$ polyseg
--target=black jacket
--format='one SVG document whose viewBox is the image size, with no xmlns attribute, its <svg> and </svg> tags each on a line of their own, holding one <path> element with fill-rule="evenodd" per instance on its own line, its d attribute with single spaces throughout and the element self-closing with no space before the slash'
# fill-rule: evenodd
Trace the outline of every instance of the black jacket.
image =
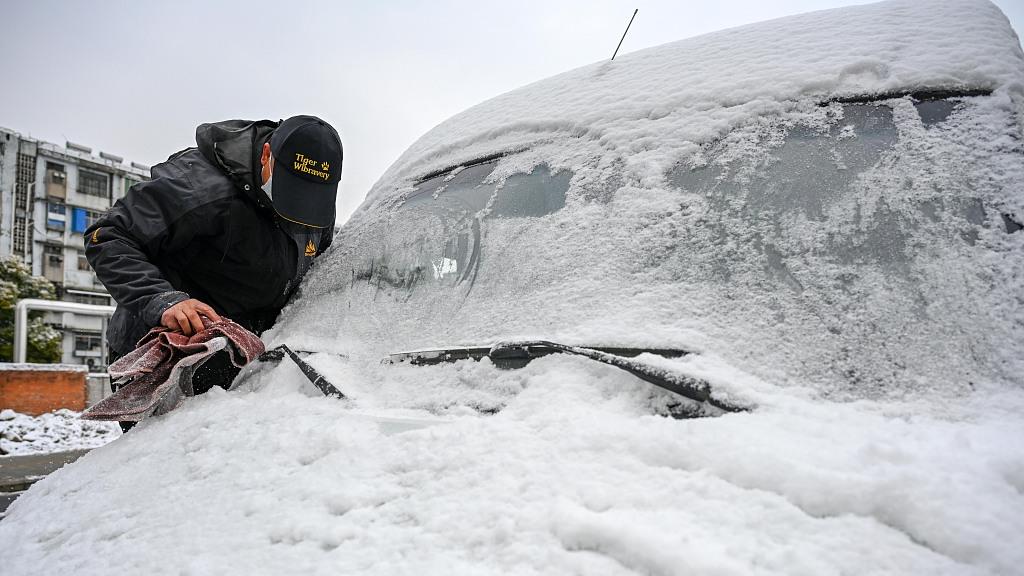
<svg viewBox="0 0 1024 576">
<path fill-rule="evenodd" d="M 84 234 L 87 259 L 118 305 L 107 329 L 109 348 L 121 354 L 129 352 L 149 329 L 158 325 L 166 308 L 191 297 L 202 301 L 257 334 L 269 327 L 294 291 L 313 258 L 330 245 L 333 228 L 316 229 L 294 224 L 278 217 L 260 187 L 259 155 L 277 122 L 232 120 L 198 127 L 196 148 L 185 149 L 152 169 L 152 180 L 136 185 Z"/>
</svg>

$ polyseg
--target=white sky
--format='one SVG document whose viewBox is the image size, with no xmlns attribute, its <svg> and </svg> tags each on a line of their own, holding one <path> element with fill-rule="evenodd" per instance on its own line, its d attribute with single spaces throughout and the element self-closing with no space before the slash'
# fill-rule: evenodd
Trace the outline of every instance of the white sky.
<svg viewBox="0 0 1024 576">
<path fill-rule="evenodd" d="M 846 0 L 720 0 L 716 2 L 637 0 L 486 2 L 453 1 L 319 2 L 110 0 L 106 1 L 0 0 L 0 125 L 59 145 L 69 140 L 146 164 L 156 164 L 177 150 L 193 145 L 197 124 L 231 118 L 284 118 L 298 114 L 315 114 L 334 124 L 342 136 L 346 154 L 339 198 L 339 224 L 348 217 L 383 171 L 419 136 L 448 117 L 486 99 L 548 76 L 610 57 L 634 8 L 640 9 L 620 54 L 729 27 L 803 12 L 865 2 Z M 1019 33 L 1024 27 L 1024 0 L 996 0 Z"/>
</svg>

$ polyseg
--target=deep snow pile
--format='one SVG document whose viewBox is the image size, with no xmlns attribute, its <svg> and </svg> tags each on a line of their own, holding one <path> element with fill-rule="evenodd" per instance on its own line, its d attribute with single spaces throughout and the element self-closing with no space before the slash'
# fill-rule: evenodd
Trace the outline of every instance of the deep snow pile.
<svg viewBox="0 0 1024 576">
<path fill-rule="evenodd" d="M 20 455 L 53 452 L 97 447 L 103 445 L 120 436 L 121 432 L 116 422 L 101 422 L 81 420 L 78 412 L 64 409 L 34 417 L 6 409 L 0 412 L 0 455 Z"/>
<path fill-rule="evenodd" d="M 1016 442 L 1024 433 L 1024 393 L 981 389 L 958 404 L 828 403 L 794 390 L 762 396 L 757 412 L 683 422 L 650 415 L 651 390 L 626 374 L 578 359 L 549 356 L 515 372 L 499 372 L 485 362 L 427 368 L 421 381 L 406 380 L 404 392 L 432 404 L 446 395 L 420 386 L 434 381 L 478 383 L 473 395 L 514 400 L 496 416 L 481 416 L 451 411 L 442 418 L 418 411 L 420 427 L 394 434 L 336 400 L 301 394 L 295 369 L 285 364 L 264 376 L 259 392 L 218 390 L 190 401 L 169 416 L 155 418 L 40 482 L 12 505 L 0 529 L 5 575 L 48 573 L 333 574 L 808 574 L 1010 574 L 1024 562 L 1024 457 Z M 345 380 L 343 387 L 360 401 L 372 391 L 398 399 L 404 391 Z M 712 374 L 723 370 L 707 358 L 690 367 Z M 723 375 L 761 389 L 762 385 L 733 371 Z"/>
</svg>

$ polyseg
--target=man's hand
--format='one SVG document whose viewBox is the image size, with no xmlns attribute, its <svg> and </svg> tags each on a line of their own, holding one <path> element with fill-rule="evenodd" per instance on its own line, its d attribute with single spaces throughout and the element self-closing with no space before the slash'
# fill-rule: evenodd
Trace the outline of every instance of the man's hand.
<svg viewBox="0 0 1024 576">
<path fill-rule="evenodd" d="M 203 315 L 212 321 L 220 321 L 221 317 L 208 305 L 196 299 L 188 299 L 172 306 L 163 312 L 161 319 L 161 324 L 169 329 L 181 332 L 188 336 L 205 329 L 205 324 L 199 315 Z"/>
</svg>

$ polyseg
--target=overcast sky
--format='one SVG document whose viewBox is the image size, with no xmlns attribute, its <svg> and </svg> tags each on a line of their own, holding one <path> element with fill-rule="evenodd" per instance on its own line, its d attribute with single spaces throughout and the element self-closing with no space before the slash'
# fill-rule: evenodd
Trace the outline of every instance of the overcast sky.
<svg viewBox="0 0 1024 576">
<path fill-rule="evenodd" d="M 232 118 L 284 118 L 298 114 L 317 114 L 338 128 L 346 150 L 339 200 L 339 224 L 347 218 L 380 175 L 416 138 L 448 117 L 472 105 L 525 84 L 611 56 L 634 7 L 640 11 L 622 46 L 622 53 L 730 27 L 802 12 L 867 2 L 845 0 L 722 0 L 711 2 L 589 0 L 566 2 L 346 1 L 296 2 L 187 0 L 170 2 L 136 0 L 104 1 L 0 0 L 0 125 L 60 145 L 69 140 L 146 164 L 156 164 L 177 150 L 193 145 L 197 124 Z M 1019 33 L 1024 27 L 1024 0 L 996 0 Z"/>
</svg>

